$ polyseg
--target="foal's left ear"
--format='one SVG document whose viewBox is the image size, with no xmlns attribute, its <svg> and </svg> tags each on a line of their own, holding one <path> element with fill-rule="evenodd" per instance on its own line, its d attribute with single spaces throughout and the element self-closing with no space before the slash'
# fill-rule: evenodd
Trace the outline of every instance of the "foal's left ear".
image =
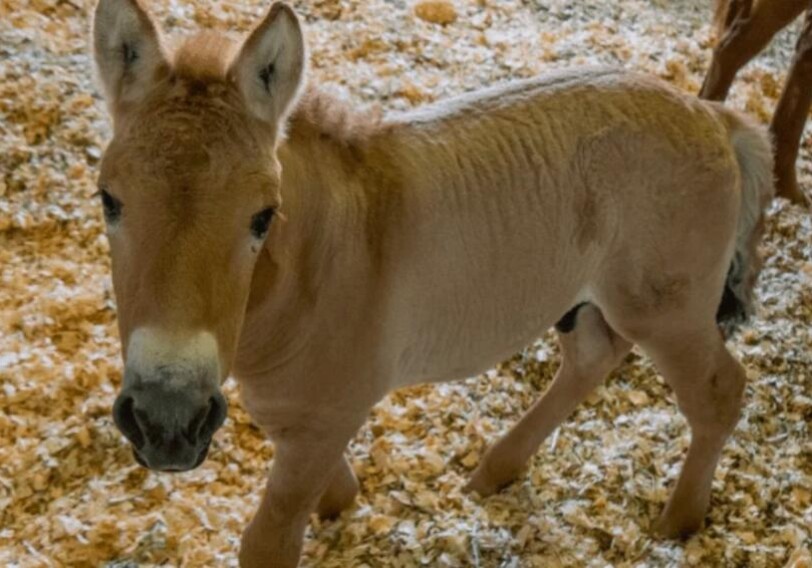
<svg viewBox="0 0 812 568">
<path fill-rule="evenodd" d="M 304 75 L 305 57 L 304 39 L 299 21 L 291 7 L 281 2 L 274 3 L 264 20 L 254 29 L 240 49 L 239 53 L 229 69 L 229 75 L 237 84 L 249 108 L 257 117 L 274 125 L 278 125 L 282 121 L 296 99 Z"/>
</svg>

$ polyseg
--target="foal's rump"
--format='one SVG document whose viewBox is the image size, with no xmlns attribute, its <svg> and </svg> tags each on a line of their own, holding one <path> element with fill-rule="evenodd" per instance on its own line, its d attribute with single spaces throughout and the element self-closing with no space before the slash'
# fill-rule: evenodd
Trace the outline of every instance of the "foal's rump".
<svg viewBox="0 0 812 568">
<path fill-rule="evenodd" d="M 680 101 L 673 107 L 668 95 L 658 103 L 661 110 L 646 119 L 655 122 L 672 122 L 664 130 L 646 129 L 630 138 L 622 161 L 629 167 L 630 175 L 615 182 L 632 184 L 621 190 L 617 241 L 601 267 L 597 294 L 615 306 L 644 316 L 659 313 L 677 313 L 689 305 L 698 308 L 697 317 L 704 318 L 715 311 L 717 321 L 730 331 L 753 312 L 753 289 L 761 264 L 757 249 L 763 229 L 764 211 L 773 192 L 771 147 L 765 130 L 740 114 L 715 103 L 707 103 L 679 94 Z"/>
</svg>

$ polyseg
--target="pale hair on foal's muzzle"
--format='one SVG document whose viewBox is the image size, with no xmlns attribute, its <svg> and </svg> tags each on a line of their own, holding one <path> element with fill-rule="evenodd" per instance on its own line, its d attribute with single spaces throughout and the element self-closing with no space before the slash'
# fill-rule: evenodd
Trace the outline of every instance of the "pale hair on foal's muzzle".
<svg viewBox="0 0 812 568">
<path fill-rule="evenodd" d="M 177 336 L 146 328 L 135 330 L 130 339 L 123 387 L 114 404 L 113 414 L 116 425 L 132 444 L 135 458 L 140 464 L 153 470 L 178 472 L 192 469 L 204 462 L 213 434 L 224 422 L 227 411 L 227 403 L 219 388 L 219 367 L 216 342 L 213 336 L 205 332 Z"/>
</svg>

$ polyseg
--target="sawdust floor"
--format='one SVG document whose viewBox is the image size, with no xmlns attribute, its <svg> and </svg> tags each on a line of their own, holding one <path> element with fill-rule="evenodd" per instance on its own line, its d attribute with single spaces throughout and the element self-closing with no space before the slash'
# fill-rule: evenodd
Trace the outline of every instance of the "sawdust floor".
<svg viewBox="0 0 812 568">
<path fill-rule="evenodd" d="M 565 423 L 535 457 L 527 475 L 500 495 L 483 500 L 459 492 L 484 448 L 509 427 L 548 384 L 559 359 L 550 335 L 484 376 L 459 383 L 401 391 L 381 402 L 350 448 L 363 489 L 356 506 L 335 522 L 315 523 L 306 538 L 304 565 L 325 567 L 396 566 L 810 566 L 812 535 L 812 452 L 809 435 L 812 407 L 810 329 L 812 318 L 812 225 L 808 213 L 779 201 L 772 208 L 766 245 L 768 260 L 758 291 L 764 307 L 759 318 L 730 343 L 751 369 L 744 414 L 717 470 L 708 529 L 683 544 L 651 538 L 649 529 L 675 479 L 689 436 L 671 393 L 646 360 L 636 354 Z M 230 383 L 231 413 L 203 467 L 185 475 L 159 475 L 136 466 L 109 413 L 120 378 L 120 359 L 105 239 L 94 187 L 98 159 L 109 129 L 87 57 L 89 0 L 1 0 L 0 5 L 0 441 L 0 566 L 233 566 L 241 530 L 256 505 L 273 452 L 236 402 L 237 386 Z M 592 62 L 612 62 L 653 72 L 695 92 L 709 60 L 708 1 L 457 0 L 446 27 L 417 19 L 411 1 L 296 1 L 308 24 L 313 76 L 361 102 L 380 101 L 385 108 L 398 109 L 554 67 Z M 202 26 L 244 31 L 266 7 L 264 2 L 151 1 L 163 27 L 181 33 Z M 793 42 L 791 31 L 740 76 L 730 103 L 766 120 L 773 108 Z M 800 166 L 803 188 L 812 193 L 809 129 Z"/>
</svg>

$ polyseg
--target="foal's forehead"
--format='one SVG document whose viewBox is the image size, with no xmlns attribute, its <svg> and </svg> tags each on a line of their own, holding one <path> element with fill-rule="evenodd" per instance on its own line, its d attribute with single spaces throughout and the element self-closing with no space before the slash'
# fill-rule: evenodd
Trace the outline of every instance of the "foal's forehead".
<svg viewBox="0 0 812 568">
<path fill-rule="evenodd" d="M 213 188 L 234 177 L 256 179 L 259 184 L 273 185 L 276 176 L 275 169 L 273 130 L 260 123 L 249 113 L 237 88 L 226 76 L 234 45 L 229 39 L 213 33 L 205 33 L 186 39 L 175 51 L 171 72 L 137 108 L 133 108 L 121 122 L 116 124 L 115 135 L 102 167 L 103 175 L 129 178 L 130 182 L 140 185 L 156 180 L 156 189 L 165 186 L 190 188 L 203 184 Z"/>
<path fill-rule="evenodd" d="M 260 144 L 253 122 L 226 85 L 208 85 L 179 80 L 156 95 L 154 99 L 134 115 L 132 123 L 127 130 L 127 137 L 137 142 L 152 144 L 161 143 L 169 149 L 174 145 L 201 145 L 227 151 L 232 148 L 236 151 L 244 151 Z"/>
<path fill-rule="evenodd" d="M 235 169 L 258 168 L 266 169 L 272 166 L 272 142 L 265 139 L 262 132 L 238 106 L 233 104 L 224 96 L 202 92 L 188 95 L 176 92 L 155 100 L 133 114 L 117 133 L 110 148 L 109 166 L 114 170 L 138 168 L 140 173 L 155 175 L 203 174 L 213 175 Z"/>
</svg>

